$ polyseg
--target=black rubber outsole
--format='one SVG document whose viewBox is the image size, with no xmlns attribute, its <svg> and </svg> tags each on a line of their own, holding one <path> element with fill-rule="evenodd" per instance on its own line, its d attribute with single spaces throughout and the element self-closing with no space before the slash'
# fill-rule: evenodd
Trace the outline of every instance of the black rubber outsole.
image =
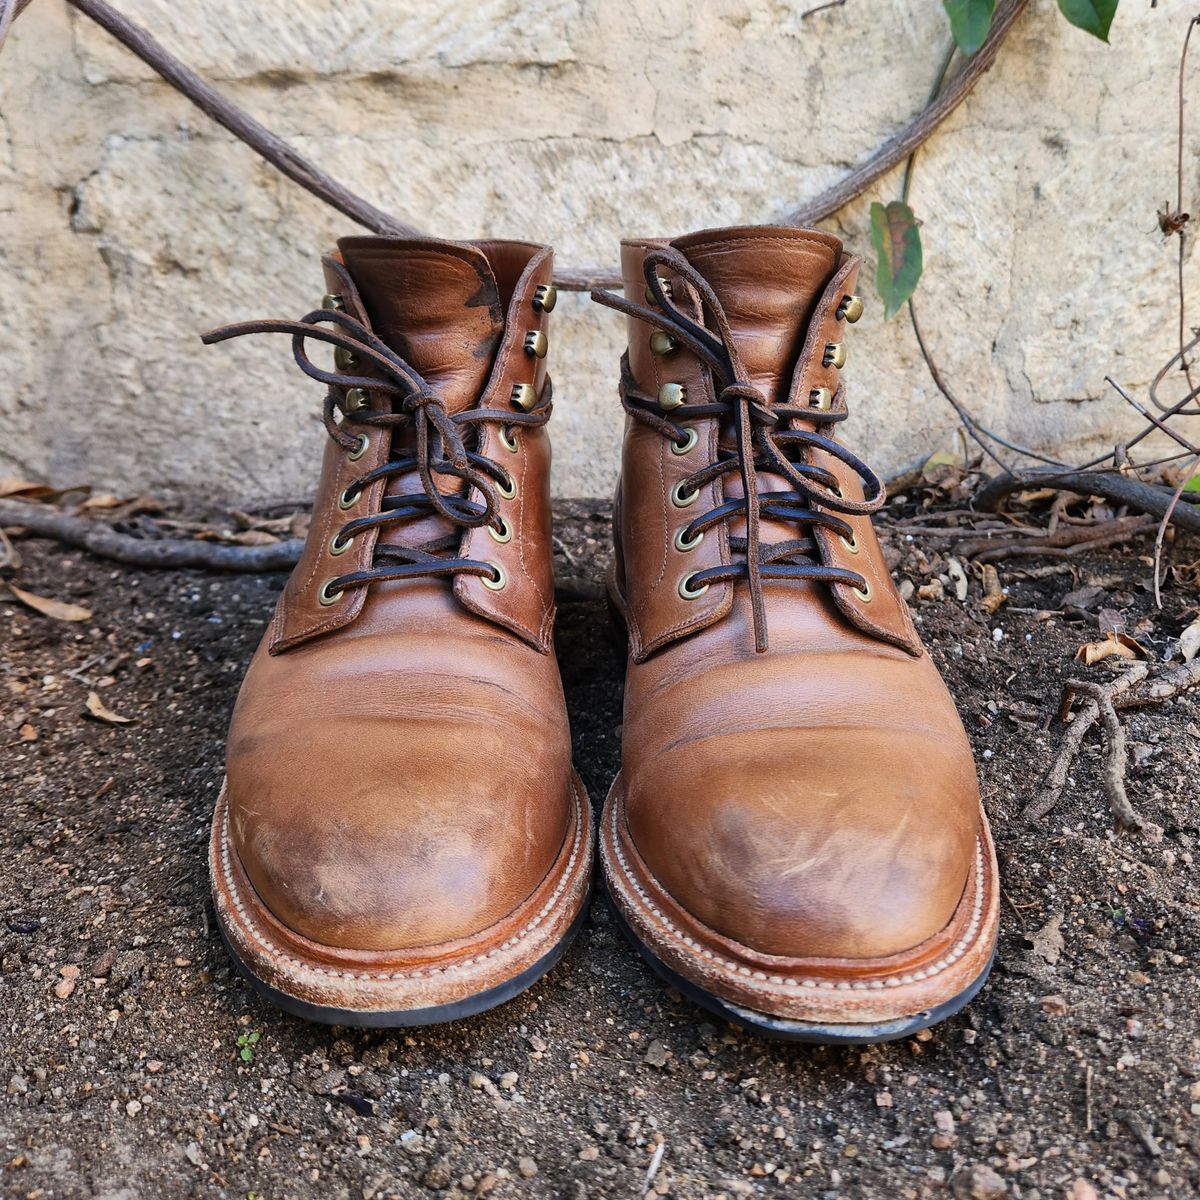
<svg viewBox="0 0 1200 1200">
<path fill-rule="evenodd" d="M 946 1019 L 964 1008 L 983 989 L 994 961 L 994 952 L 982 973 L 967 989 L 937 1007 L 895 1021 L 873 1024 L 821 1024 L 791 1021 L 725 1002 L 681 976 L 661 961 L 638 937 L 610 896 L 609 905 L 623 934 L 639 954 L 661 978 L 694 1003 L 725 1020 L 764 1036 L 778 1040 L 825 1045 L 858 1045 L 879 1043 L 905 1038 Z"/>
<path fill-rule="evenodd" d="M 315 1023 L 364 1028 L 395 1028 L 437 1025 L 478 1015 L 507 1002 L 529 988 L 556 965 L 572 944 L 584 921 L 592 899 L 590 887 L 579 912 L 564 936 L 551 951 L 513 978 L 477 994 L 452 1003 L 416 1009 L 382 1010 L 358 1010 L 319 1005 L 296 998 L 259 979 L 238 956 L 218 922 L 222 937 L 236 967 L 256 991 L 276 1007 L 293 1016 Z"/>
</svg>

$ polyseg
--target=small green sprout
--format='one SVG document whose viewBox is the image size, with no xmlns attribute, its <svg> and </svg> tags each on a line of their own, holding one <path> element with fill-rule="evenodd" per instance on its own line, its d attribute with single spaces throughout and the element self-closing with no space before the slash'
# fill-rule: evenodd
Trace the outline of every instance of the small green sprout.
<svg viewBox="0 0 1200 1200">
<path fill-rule="evenodd" d="M 248 1063 L 253 1061 L 255 1045 L 259 1042 L 262 1034 L 258 1031 L 240 1033 L 235 1041 L 238 1048 L 238 1057 L 243 1061 Z"/>
</svg>

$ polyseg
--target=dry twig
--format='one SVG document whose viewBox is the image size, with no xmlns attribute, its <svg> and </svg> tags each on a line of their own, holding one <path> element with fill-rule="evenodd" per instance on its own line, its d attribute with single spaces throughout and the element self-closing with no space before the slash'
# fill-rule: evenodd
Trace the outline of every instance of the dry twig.
<svg viewBox="0 0 1200 1200">
<path fill-rule="evenodd" d="M 0 498 L 0 525 L 21 528 L 33 535 L 53 538 L 103 557 L 131 565 L 150 567 L 193 567 L 244 572 L 261 572 L 290 569 L 298 559 L 304 541 L 296 539 L 259 546 L 236 546 L 198 540 L 138 538 L 119 532 L 100 520 L 70 516 L 47 506 Z"/>
<path fill-rule="evenodd" d="M 1126 506 L 1161 518 L 1171 509 L 1172 489 L 1148 483 L 1120 473 L 1080 470 L 1060 471 L 1031 471 L 995 477 L 981 487 L 975 498 L 976 505 L 983 511 L 995 511 L 1006 497 L 1016 492 L 1049 488 L 1068 491 L 1084 496 L 1100 496 L 1118 506 Z M 1172 514 L 1172 523 L 1183 529 L 1200 533 L 1200 506 L 1189 503 L 1178 506 Z"/>
<path fill-rule="evenodd" d="M 1063 525 L 1054 532 L 1018 538 L 981 536 L 957 543 L 954 548 L 956 554 L 984 563 L 1025 556 L 1041 556 L 1053 558 L 1072 558 L 1093 550 L 1121 543 L 1151 530 L 1155 524 L 1154 517 L 1137 515 L 1081 525 Z"/>
<path fill-rule="evenodd" d="M 1077 697 L 1086 697 L 1069 728 L 1058 753 L 1038 793 L 1021 815 L 1027 822 L 1036 822 L 1048 815 L 1058 803 L 1087 733 L 1099 722 L 1105 730 L 1106 748 L 1103 772 L 1104 790 L 1117 826 L 1133 830 L 1142 828 L 1143 821 L 1130 804 L 1125 787 L 1127 756 L 1125 736 L 1117 710 L 1139 705 L 1159 704 L 1200 683 L 1200 658 L 1174 666 L 1152 678 L 1150 664 L 1138 662 L 1106 684 L 1082 680 L 1069 680 L 1065 683 L 1060 718 L 1067 719 Z"/>
</svg>

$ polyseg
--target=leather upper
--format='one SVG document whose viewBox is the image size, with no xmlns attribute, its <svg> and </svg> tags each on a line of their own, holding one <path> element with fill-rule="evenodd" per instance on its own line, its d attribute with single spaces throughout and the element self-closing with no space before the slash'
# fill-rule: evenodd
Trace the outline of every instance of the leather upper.
<svg viewBox="0 0 1200 1200">
<path fill-rule="evenodd" d="M 334 439 L 327 444 L 306 545 L 243 684 L 231 722 L 227 755 L 228 799 L 233 846 L 255 891 L 280 922 L 315 945 L 373 952 L 442 945 L 473 936 L 502 919 L 537 890 L 563 846 L 573 814 L 569 729 L 557 665 L 550 651 L 554 605 L 549 504 L 549 443 L 544 426 L 512 426 L 498 419 L 472 425 L 467 449 L 502 467 L 516 492 L 501 497 L 499 513 L 511 537 L 500 541 L 482 527 L 462 531 L 434 511 L 359 534 L 339 555 L 333 541 L 346 521 L 379 513 L 384 500 L 422 491 L 416 470 L 381 477 L 348 506 L 344 494 L 362 475 L 410 451 L 412 423 L 368 429 L 369 447 L 356 460 Z M 349 238 L 326 266 L 325 288 L 417 372 L 450 414 L 489 409 L 519 416 L 513 385 L 527 383 L 544 399 L 548 394 L 544 360 L 523 350 L 526 334 L 545 329 L 546 312 L 533 302 L 537 287 L 551 282 L 552 256 L 546 248 L 517 243 Z M 488 589 L 479 574 L 393 580 L 346 587 L 331 605 L 319 602 L 323 582 L 370 569 L 376 544 L 435 545 L 440 537 L 452 543 L 443 554 L 502 566 L 504 586 Z M 438 476 L 439 489 L 481 499 L 450 476 Z M 373 392 L 371 411 L 383 411 L 389 399 Z"/>
<path fill-rule="evenodd" d="M 523 352 L 526 334 L 545 331 L 549 315 L 533 306 L 537 286 L 550 284 L 554 260 L 549 249 L 522 243 L 467 243 L 358 237 L 342 239 L 336 259 L 348 269 L 353 286 L 347 290 L 332 261 L 325 264 L 325 287 L 331 291 L 348 290 L 342 301 L 423 376 L 451 413 L 478 406 L 520 410 L 511 398 L 515 384 L 529 384 L 539 396 L 547 385 L 546 360 Z M 453 588 L 460 603 L 521 635 L 543 652 L 549 652 L 554 613 L 549 496 L 550 442 L 544 429 L 523 431 L 513 452 L 503 446 L 498 425 L 484 425 L 478 452 L 499 462 L 517 482 L 517 495 L 503 502 L 503 516 L 517 533 L 508 543 L 496 543 L 483 529 L 464 533 L 461 553 L 499 563 L 507 575 L 506 587 L 497 593 L 473 577 L 459 576 Z M 334 577 L 369 567 L 379 534 L 359 534 L 344 553 L 331 555 L 332 538 L 350 519 L 379 511 L 383 498 L 422 490 L 415 473 L 373 483 L 348 507 L 341 506 L 348 487 L 386 462 L 393 449 L 390 435 L 372 432 L 364 455 L 354 461 L 333 441 L 327 443 L 305 548 L 280 600 L 270 634 L 273 654 L 355 621 L 369 597 L 365 589 L 346 593 L 338 604 L 324 607 L 318 598 L 322 584 Z M 381 536 L 413 543 L 450 530 L 435 517 L 426 517 Z M 387 398 L 372 394 L 371 408 L 384 412 Z M 370 377 L 368 366 L 355 369 Z"/>
<path fill-rule="evenodd" d="M 840 303 L 856 284 L 858 259 L 843 257 L 839 240 L 814 230 L 740 228 L 695 234 L 672 242 L 700 270 L 721 297 L 751 379 L 769 402 L 804 403 L 812 388 L 828 387 L 836 409 L 845 410 L 845 391 L 837 368 L 823 364 L 825 346 L 845 340 L 847 323 L 837 316 Z M 713 481 L 684 510 L 671 502 L 672 488 L 730 444 L 729 433 L 715 417 L 691 423 L 699 436 L 694 448 L 682 455 L 654 431 L 627 419 L 614 519 L 632 652 L 635 660 L 728 614 L 732 596 L 730 584 L 713 585 L 701 598 L 688 601 L 679 596 L 679 579 L 697 570 L 731 561 L 728 530 L 723 524 L 693 550 L 679 551 L 673 535 L 691 516 L 741 493 L 737 480 Z M 862 604 L 847 584 L 833 587 L 834 599 L 848 621 L 918 655 L 921 644 L 884 561 L 869 517 L 846 516 L 860 550 L 853 555 L 842 541 L 817 530 L 824 562 L 860 573 L 872 582 L 871 604 Z M 710 371 L 684 348 L 664 357 L 651 351 L 652 327 L 633 318 L 629 322 L 628 366 L 643 391 L 655 396 L 664 383 L 683 383 L 692 401 L 716 399 Z M 622 243 L 622 261 L 626 295 L 641 296 L 646 284 L 642 264 L 647 251 L 663 243 L 649 240 Z M 809 457 L 827 468 L 850 498 L 862 499 L 862 480 L 845 464 L 818 450 Z M 678 277 L 665 270 L 658 273 L 673 285 L 675 301 L 699 317 L 700 304 Z M 796 535 L 793 527 L 765 522 L 764 532 L 781 541 Z M 780 479 L 767 475 L 763 482 L 783 486 Z"/>
<path fill-rule="evenodd" d="M 627 419 L 614 518 L 617 554 L 613 585 L 630 632 L 622 754 L 624 817 L 637 853 L 675 902 L 723 938 L 769 955 L 860 960 L 899 953 L 934 935 L 950 921 L 972 871 L 981 813 L 974 767 L 961 721 L 890 577 L 869 515 L 838 513 L 852 528 L 851 538 L 817 526 L 811 553 L 818 563 L 855 572 L 870 592 L 851 583 L 769 578 L 763 584 L 769 648 L 757 654 L 747 586 L 740 578 L 713 584 L 695 599 L 682 596 L 679 582 L 699 570 L 737 560 L 733 539 L 745 537 L 745 516 L 720 522 L 694 547 L 680 549 L 676 534 L 690 519 L 744 494 L 737 474 L 719 475 L 682 508 L 672 497 L 679 482 L 734 449 L 728 420 L 716 415 L 686 421 L 699 435 L 688 452 L 640 420 Z M 848 342 L 844 302 L 854 291 L 858 262 L 829 234 L 794 229 L 742 228 L 701 233 L 669 242 L 715 291 L 750 382 L 765 404 L 804 406 L 815 389 L 828 389 L 832 413 L 845 413 L 846 387 L 826 348 Z M 651 350 L 652 325 L 630 317 L 628 361 L 632 387 L 654 397 L 664 383 L 683 383 L 689 405 L 718 403 L 723 382 L 685 345 L 665 354 Z M 640 300 L 647 283 L 642 264 L 662 240 L 624 243 L 625 296 Z M 851 501 L 865 497 L 861 476 L 839 456 L 814 447 L 803 460 L 825 466 Z M 675 305 L 714 329 L 696 288 L 661 267 Z M 759 535 L 768 544 L 804 536 L 797 524 L 764 514 Z M 790 486 L 765 467 L 757 479 L 760 493 Z M 792 428 L 817 428 L 801 415 Z"/>
</svg>

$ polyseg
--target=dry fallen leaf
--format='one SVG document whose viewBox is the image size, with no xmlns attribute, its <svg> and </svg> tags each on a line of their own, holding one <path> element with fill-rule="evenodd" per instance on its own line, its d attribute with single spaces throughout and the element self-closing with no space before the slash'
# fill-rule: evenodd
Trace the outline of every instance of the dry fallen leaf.
<svg viewBox="0 0 1200 1200">
<path fill-rule="evenodd" d="M 997 569 L 991 564 L 984 564 L 982 568 L 982 580 L 984 595 L 981 601 L 981 608 L 990 615 L 994 615 L 1007 600 L 1007 596 L 1002 589 Z"/>
<path fill-rule="evenodd" d="M 1179 639 L 1179 651 L 1184 663 L 1191 662 L 1200 652 L 1200 620 L 1197 620 L 1184 629 Z"/>
<path fill-rule="evenodd" d="M 1103 641 L 1086 643 L 1080 647 L 1075 656 L 1076 661 L 1082 661 L 1088 666 L 1113 656 L 1134 660 L 1148 657 L 1148 653 L 1143 646 L 1134 639 L 1125 634 L 1110 631 Z"/>
<path fill-rule="evenodd" d="M 124 724 L 132 722 L 132 718 L 117 714 L 105 706 L 96 691 L 89 691 L 86 703 L 87 711 L 99 720 L 112 724 Z"/>
<path fill-rule="evenodd" d="M 7 585 L 12 594 L 25 605 L 53 619 L 71 622 L 79 622 L 91 619 L 92 615 L 91 610 L 75 604 L 37 595 L 26 591 L 10 583 Z"/>
<path fill-rule="evenodd" d="M 965 601 L 968 591 L 968 580 L 962 564 L 958 558 L 950 557 L 947 561 L 947 572 L 954 585 L 956 597 L 960 602 Z"/>
<path fill-rule="evenodd" d="M 1020 492 L 1017 498 L 1020 503 L 1027 505 L 1042 503 L 1057 499 L 1060 493 L 1053 489 L 1046 488 Z"/>
<path fill-rule="evenodd" d="M 3 476 L 0 480 L 0 497 L 18 497 L 30 499 L 34 499 L 51 494 L 54 490 L 49 486 L 22 479 Z"/>
<path fill-rule="evenodd" d="M 122 498 L 113 494 L 103 493 L 86 498 L 79 506 L 81 510 L 108 509 L 118 507 L 127 502 Z"/>
<path fill-rule="evenodd" d="M 1065 942 L 1061 929 L 1064 919 L 1062 914 L 1055 914 L 1030 939 L 1032 953 L 1053 967 L 1057 964 L 1064 948 Z"/>
<path fill-rule="evenodd" d="M 1043 1012 L 1050 1016 L 1065 1016 L 1070 1009 L 1062 995 L 1054 994 L 1042 997 L 1040 1002 Z"/>
<path fill-rule="evenodd" d="M 15 569 L 20 567 L 21 563 L 20 555 L 2 528 L 0 528 L 0 568 L 10 568 Z"/>
<path fill-rule="evenodd" d="M 221 541 L 243 546 L 258 546 L 276 544 L 281 539 L 265 530 L 249 529 L 234 533 L 223 533 L 219 535 Z"/>
</svg>

